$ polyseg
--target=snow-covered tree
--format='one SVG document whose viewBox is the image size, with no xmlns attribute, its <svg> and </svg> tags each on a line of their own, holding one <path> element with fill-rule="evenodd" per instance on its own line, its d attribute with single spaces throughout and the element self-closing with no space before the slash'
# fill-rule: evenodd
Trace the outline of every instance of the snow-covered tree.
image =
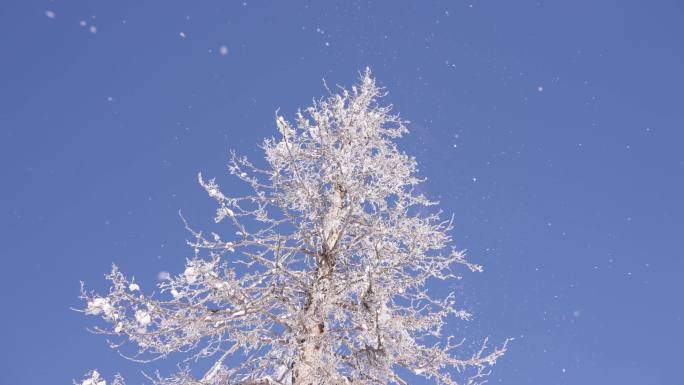
<svg viewBox="0 0 684 385">
<path fill-rule="evenodd" d="M 407 373 L 426 377 L 438 384 L 472 384 L 483 382 L 490 368 L 506 351 L 506 343 L 494 348 L 482 347 L 469 352 L 456 337 L 443 335 L 448 320 L 470 318 L 470 314 L 456 306 L 455 293 L 439 296 L 429 293 L 430 282 L 459 279 L 459 267 L 480 272 L 482 267 L 467 261 L 462 252 L 450 246 L 451 221 L 441 219 L 440 212 L 429 207 L 437 204 L 417 192 L 416 159 L 398 150 L 394 140 L 407 132 L 406 123 L 377 101 L 384 95 L 367 69 L 358 85 L 323 99 L 297 114 L 294 124 L 277 115 L 278 137 L 264 140 L 265 168 L 233 154 L 228 171 L 251 187 L 249 196 L 226 196 L 214 180 L 199 175 L 199 183 L 218 204 L 215 220 L 233 229 L 228 236 L 190 230 L 194 255 L 188 259 L 184 273 L 161 280 L 156 295 L 145 295 L 138 284 L 126 278 L 114 265 L 107 277 L 112 286 L 106 296 L 82 289 L 86 314 L 101 316 L 111 326 L 93 331 L 109 335 L 113 347 L 132 342 L 136 352 L 132 360 L 155 360 L 180 351 L 190 358 L 209 358 L 213 364 L 204 374 L 185 366 L 171 378 L 158 375 L 150 380 L 159 384 L 277 384 L 300 385 L 362 384 L 407 384 Z M 104 382 L 95 370 L 83 384 Z"/>
</svg>

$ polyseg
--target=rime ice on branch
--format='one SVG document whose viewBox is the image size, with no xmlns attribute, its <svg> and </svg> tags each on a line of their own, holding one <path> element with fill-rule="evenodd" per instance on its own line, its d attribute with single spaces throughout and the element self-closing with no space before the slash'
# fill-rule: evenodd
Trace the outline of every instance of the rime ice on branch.
<svg viewBox="0 0 684 385">
<path fill-rule="evenodd" d="M 81 290 L 87 304 L 86 313 L 100 316 L 112 326 L 94 331 L 114 337 L 113 347 L 132 342 L 138 352 L 130 359 L 149 361 L 181 351 L 191 358 L 210 358 L 214 364 L 206 373 L 196 373 L 189 367 L 168 378 L 150 378 L 157 384 L 312 384 L 408 384 L 404 377 L 409 371 L 439 384 L 475 384 L 483 381 L 490 368 L 506 350 L 505 345 L 469 352 L 457 341 L 441 334 L 449 318 L 469 319 L 469 313 L 456 307 L 454 294 L 435 298 L 426 288 L 427 281 L 458 279 L 458 270 L 482 271 L 480 266 L 467 261 L 462 253 L 450 246 L 451 221 L 440 219 L 440 212 L 425 207 L 437 205 L 417 192 L 416 160 L 398 150 L 393 140 L 408 132 L 402 120 L 377 101 L 384 94 L 367 70 L 358 85 L 319 101 L 297 115 L 294 124 L 277 115 L 278 137 L 263 141 L 267 168 L 258 168 L 245 158 L 232 155 L 229 172 L 251 186 L 253 193 L 247 196 L 226 196 L 214 181 L 199 176 L 199 182 L 219 205 L 215 220 L 233 228 L 228 239 L 192 230 L 194 256 L 188 260 L 184 272 L 161 282 L 157 297 L 146 296 L 114 266 L 108 277 L 112 284 L 107 296 Z"/>
</svg>

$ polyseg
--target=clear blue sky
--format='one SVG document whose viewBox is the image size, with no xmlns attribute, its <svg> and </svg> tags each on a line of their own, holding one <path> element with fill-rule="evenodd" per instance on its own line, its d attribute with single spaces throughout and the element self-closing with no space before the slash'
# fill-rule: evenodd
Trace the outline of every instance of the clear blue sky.
<svg viewBox="0 0 684 385">
<path fill-rule="evenodd" d="M 454 324 L 450 331 L 476 341 L 489 334 L 494 342 L 516 336 L 508 354 L 495 369 L 491 382 L 516 385 L 591 384 L 649 385 L 682 383 L 684 215 L 684 4 L 680 1 L 352 1 L 322 2 L 3 0 L 0 4 L 0 254 L 2 258 L 1 384 L 63 384 L 96 366 L 109 377 L 118 369 L 139 384 L 141 365 L 122 361 L 101 338 L 84 330 L 95 322 L 69 309 L 78 306 L 79 279 L 103 290 L 103 275 L 114 261 L 149 289 L 161 269 L 177 273 L 190 252 L 184 244 L 187 235 L 177 214 L 178 209 L 198 228 L 210 226 L 214 204 L 196 183 L 196 172 L 217 177 L 227 191 L 236 183 L 224 174 L 230 147 L 257 160 L 261 156 L 256 144 L 275 133 L 273 118 L 278 107 L 286 117 L 326 92 L 321 83 L 350 85 L 367 65 L 390 92 L 387 100 L 409 121 L 412 133 L 400 142 L 403 150 L 417 156 L 429 196 L 441 199 L 443 210 L 456 216 L 455 243 L 486 268 L 485 274 L 468 274 L 462 283 L 461 299 L 477 318 L 468 324 Z"/>
</svg>

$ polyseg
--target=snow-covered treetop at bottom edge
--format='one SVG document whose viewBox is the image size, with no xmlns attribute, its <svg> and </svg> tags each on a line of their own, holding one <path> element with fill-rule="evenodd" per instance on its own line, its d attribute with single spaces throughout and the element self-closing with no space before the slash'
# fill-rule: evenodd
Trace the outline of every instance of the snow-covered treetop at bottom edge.
<svg viewBox="0 0 684 385">
<path fill-rule="evenodd" d="M 245 196 L 225 195 L 214 180 L 199 176 L 199 182 L 218 204 L 215 220 L 233 228 L 228 236 L 191 230 L 193 255 L 188 259 L 184 272 L 159 282 L 156 295 L 145 295 L 137 283 L 128 280 L 114 265 L 107 277 L 112 286 L 106 296 L 82 289 L 87 314 L 100 316 L 109 327 L 95 327 L 93 332 L 109 335 L 112 347 L 134 346 L 127 358 L 147 363 L 179 351 L 186 356 L 175 375 L 147 375 L 152 383 L 165 385 L 274 384 L 300 385 L 357 384 L 409 384 L 406 378 L 416 374 L 439 384 L 474 384 L 483 382 L 491 367 L 506 351 L 506 341 L 500 347 L 488 348 L 485 341 L 481 348 L 469 353 L 460 339 L 442 334 L 446 321 L 471 317 L 456 306 L 455 293 L 436 297 L 427 291 L 428 281 L 458 279 L 459 266 L 478 272 L 483 268 L 466 260 L 463 253 L 450 246 L 451 221 L 440 219 L 440 212 L 428 208 L 437 204 L 417 192 L 416 160 L 397 149 L 394 139 L 408 132 L 403 121 L 377 100 L 384 95 L 367 70 L 356 87 L 334 94 L 297 113 L 294 124 L 277 115 L 278 137 L 264 140 L 265 169 L 233 154 L 229 167 L 230 173 L 249 185 L 253 192 Z M 210 370 L 200 373 L 187 364 L 197 358 L 211 359 Z M 97 370 L 80 384 L 106 385 Z"/>
</svg>

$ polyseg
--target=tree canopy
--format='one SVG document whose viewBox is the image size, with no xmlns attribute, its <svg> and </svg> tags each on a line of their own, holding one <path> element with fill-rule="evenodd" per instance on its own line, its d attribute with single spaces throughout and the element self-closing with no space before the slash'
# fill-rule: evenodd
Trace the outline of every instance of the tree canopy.
<svg viewBox="0 0 684 385">
<path fill-rule="evenodd" d="M 208 371 L 198 374 L 189 366 L 168 377 L 157 375 L 150 381 L 160 384 L 281 384 L 296 385 L 353 384 L 407 384 L 406 373 L 430 378 L 437 384 L 475 384 L 483 381 L 491 366 L 505 353 L 506 343 L 490 349 L 485 340 L 481 348 L 469 353 L 460 338 L 444 335 L 444 325 L 454 318 L 468 320 L 471 314 L 457 306 L 455 293 L 439 296 L 429 293 L 428 283 L 433 280 L 449 281 L 460 278 L 460 270 L 482 271 L 482 267 L 466 260 L 464 253 L 451 246 L 451 220 L 443 218 L 435 203 L 419 193 L 416 186 L 425 181 L 417 176 L 417 160 L 398 149 L 395 140 L 408 132 L 406 122 L 379 101 L 384 95 L 367 69 L 356 86 L 330 95 L 298 113 L 292 123 L 277 115 L 278 137 L 264 140 L 265 168 L 233 153 L 229 166 L 230 173 L 250 186 L 252 193 L 240 197 L 224 194 L 215 180 L 199 176 L 199 183 L 218 204 L 215 220 L 234 230 L 226 234 L 206 233 L 190 228 L 192 253 L 183 272 L 160 281 L 157 295 L 148 295 L 114 266 L 106 278 L 112 283 L 108 293 L 100 294 L 82 289 L 86 314 L 101 316 L 110 327 L 94 329 L 96 333 L 111 335 L 114 347 L 128 342 L 136 346 L 135 360 L 154 360 L 179 351 L 190 357 L 211 357 L 214 363 Z M 103 380 L 95 370 L 81 384 L 104 385 Z M 240 357 L 238 365 L 227 364 L 232 356 Z"/>
</svg>

